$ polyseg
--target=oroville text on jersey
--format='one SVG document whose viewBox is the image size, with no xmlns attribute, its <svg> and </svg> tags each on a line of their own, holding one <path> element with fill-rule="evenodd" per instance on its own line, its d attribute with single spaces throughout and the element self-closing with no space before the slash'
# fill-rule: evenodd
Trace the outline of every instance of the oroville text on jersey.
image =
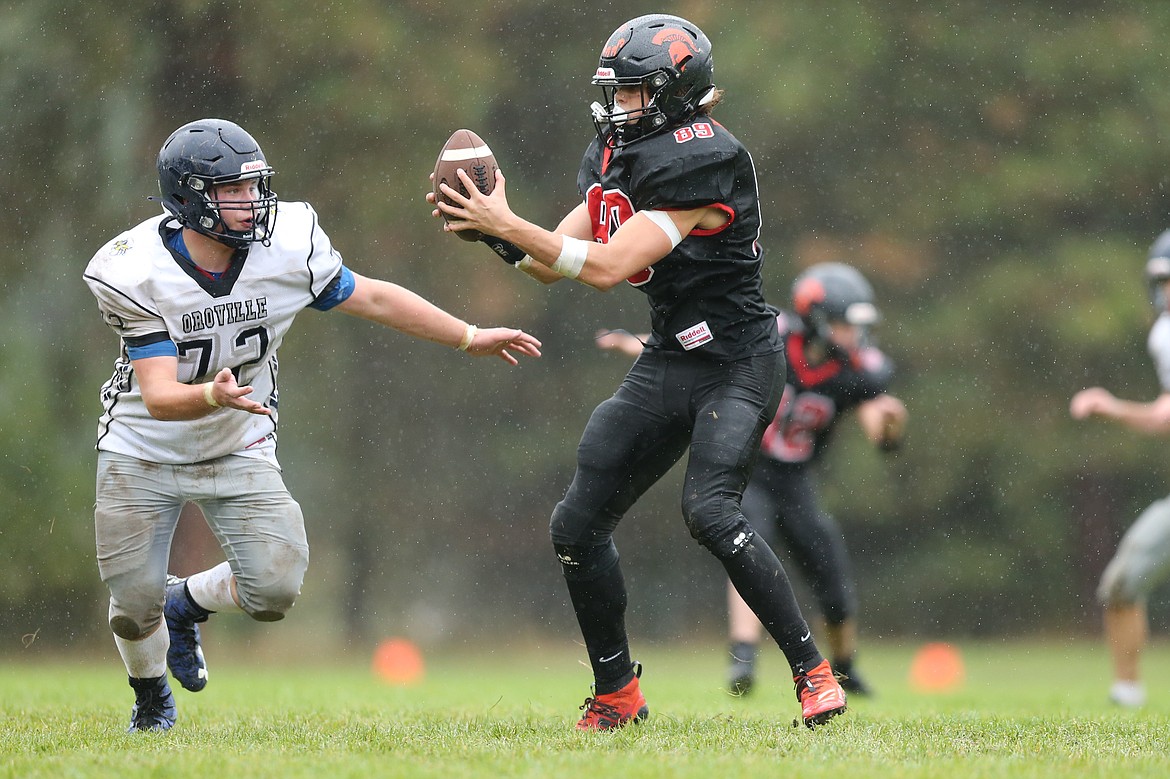
<svg viewBox="0 0 1170 779">
<path fill-rule="evenodd" d="M 182 327 L 185 334 L 217 328 L 225 325 L 262 319 L 267 316 L 267 297 L 263 296 L 242 301 L 227 301 L 182 315 Z"/>
</svg>

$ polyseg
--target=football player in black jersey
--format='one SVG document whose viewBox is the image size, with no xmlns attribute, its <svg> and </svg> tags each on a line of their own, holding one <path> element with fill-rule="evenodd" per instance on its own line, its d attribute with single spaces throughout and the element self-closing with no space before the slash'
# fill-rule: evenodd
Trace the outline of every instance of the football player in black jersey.
<svg viewBox="0 0 1170 779">
<path fill-rule="evenodd" d="M 770 544 L 782 544 L 809 585 L 825 623 L 832 664 L 847 692 L 863 694 L 869 691 L 854 666 L 857 632 L 855 583 L 843 536 L 835 520 L 821 507 L 813 464 L 829 444 L 836 422 L 852 408 L 867 438 L 886 452 L 899 446 L 908 415 L 902 401 L 887 392 L 892 373 L 890 361 L 866 340 L 867 329 L 879 319 L 870 284 L 854 267 L 840 263 L 821 263 L 810 268 L 797 279 L 793 288 L 793 312 L 777 318 L 786 345 L 787 373 L 785 392 L 776 416 L 764 434 L 761 457 L 743 497 L 743 509 L 750 522 Z M 732 661 L 728 684 L 733 693 L 742 695 L 751 689 L 754 679 L 754 659 L 760 636 L 760 623 L 733 589 L 729 588 L 729 621 Z"/>
<path fill-rule="evenodd" d="M 793 312 L 780 312 L 776 320 L 785 345 L 787 372 L 784 394 L 774 420 L 763 434 L 762 453 L 743 496 L 742 509 L 754 528 L 773 546 L 782 543 L 810 586 L 825 622 L 832 664 L 847 692 L 865 694 L 868 690 L 853 666 L 857 635 L 855 583 L 840 527 L 820 505 L 813 465 L 826 448 L 837 421 L 852 408 L 867 438 L 885 451 L 898 447 L 908 418 L 904 404 L 886 391 L 893 372 L 888 358 L 867 342 L 868 328 L 879 320 L 870 284 L 854 267 L 841 263 L 820 263 L 803 272 L 793 285 Z M 744 695 L 754 686 L 754 661 L 761 633 L 761 623 L 735 590 L 729 586 L 729 622 L 731 645 L 730 692 Z M 597 346 L 636 356 L 643 350 L 642 338 L 620 331 L 599 332 Z"/>
<path fill-rule="evenodd" d="M 761 290 L 760 210 L 753 162 L 745 147 L 709 114 L 723 94 L 714 87 L 710 41 L 695 25 L 679 17 L 657 14 L 637 17 L 617 28 L 604 45 L 593 83 L 603 88 L 604 102 L 591 106 L 597 137 L 586 150 L 577 179 L 582 201 L 550 232 L 519 217 L 508 207 L 504 177 L 498 174 L 493 194 L 484 196 L 466 179 L 467 198 L 449 187 L 441 190 L 455 205 L 440 204 L 433 215 L 447 217 L 446 230 L 476 229 L 497 239 L 488 244 L 521 269 L 545 283 L 568 277 L 604 291 L 626 282 L 648 295 L 652 337 L 615 394 L 596 407 L 579 443 L 575 477 L 551 517 L 551 534 L 595 676 L 594 695 L 586 699 L 578 729 L 607 730 L 647 716 L 648 708 L 639 687 L 640 666 L 631 659 L 625 623 L 627 593 L 612 534 L 627 509 L 684 455 L 688 456 L 681 510 L 691 535 L 721 561 L 731 581 L 786 655 L 793 674 L 805 724 L 812 728 L 845 711 L 845 695 L 813 639 L 778 558 L 746 521 L 739 504 L 766 427 L 774 415 L 783 391 L 783 345 Z"/>
</svg>

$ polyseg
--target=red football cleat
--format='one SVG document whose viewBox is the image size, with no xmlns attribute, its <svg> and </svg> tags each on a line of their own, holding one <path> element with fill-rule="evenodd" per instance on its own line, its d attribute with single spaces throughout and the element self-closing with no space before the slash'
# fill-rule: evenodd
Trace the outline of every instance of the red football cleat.
<svg viewBox="0 0 1170 779">
<path fill-rule="evenodd" d="M 811 729 L 826 722 L 836 716 L 845 712 L 847 707 L 845 693 L 835 676 L 827 660 L 823 660 L 820 664 L 806 674 L 794 677 L 796 696 L 802 707 L 802 715 L 805 726 Z"/>
<path fill-rule="evenodd" d="M 649 710 L 646 700 L 639 688 L 639 679 L 642 667 L 638 665 L 635 670 L 635 677 L 624 687 L 616 692 L 587 698 L 580 708 L 585 712 L 576 725 L 576 729 L 586 731 L 592 730 L 605 731 L 621 727 L 631 721 L 642 721 L 648 716 Z"/>
</svg>

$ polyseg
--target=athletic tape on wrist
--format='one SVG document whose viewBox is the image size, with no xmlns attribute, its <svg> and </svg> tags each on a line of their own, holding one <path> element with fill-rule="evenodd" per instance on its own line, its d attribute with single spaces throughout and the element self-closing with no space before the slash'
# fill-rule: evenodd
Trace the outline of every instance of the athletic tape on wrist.
<svg viewBox="0 0 1170 779">
<path fill-rule="evenodd" d="M 518 262 L 515 266 L 517 269 L 524 271 L 533 265 L 534 262 L 530 256 L 525 255 L 523 259 Z"/>
<path fill-rule="evenodd" d="M 562 236 L 562 249 L 555 263 L 550 266 L 552 270 L 567 278 L 576 279 L 579 275 L 587 258 L 589 242 L 567 236 Z"/>
<path fill-rule="evenodd" d="M 477 326 L 470 324 L 468 324 L 463 338 L 458 347 L 459 351 L 467 351 L 471 344 L 478 330 Z"/>
<path fill-rule="evenodd" d="M 206 403 L 213 408 L 218 408 L 220 405 L 215 400 L 213 396 L 213 382 L 208 382 L 203 384 L 203 396 Z"/>
</svg>

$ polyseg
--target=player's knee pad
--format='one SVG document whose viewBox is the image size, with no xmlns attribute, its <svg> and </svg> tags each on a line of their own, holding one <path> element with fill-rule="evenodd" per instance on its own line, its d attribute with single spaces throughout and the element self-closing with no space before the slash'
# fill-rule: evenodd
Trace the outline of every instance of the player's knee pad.
<svg viewBox="0 0 1170 779">
<path fill-rule="evenodd" d="M 719 559 L 726 559 L 738 554 L 755 535 L 755 531 L 743 516 L 734 502 L 721 496 L 702 496 L 692 495 L 683 500 L 683 513 L 690 535 Z"/>
<path fill-rule="evenodd" d="M 549 529 L 552 542 L 556 545 L 572 546 L 578 544 L 580 539 L 590 537 L 590 528 L 596 525 L 596 514 L 571 506 L 567 497 L 556 505 L 551 515 Z"/>
<path fill-rule="evenodd" d="M 1105 607 L 1127 606 L 1143 602 L 1150 588 L 1148 580 L 1123 556 L 1117 556 L 1107 566 L 1098 585 L 1097 594 L 1098 601 Z"/>
<path fill-rule="evenodd" d="M 839 625 L 854 616 L 857 611 L 857 599 L 854 582 L 851 571 L 844 565 L 823 565 L 813 566 L 804 570 L 809 588 L 826 623 L 830 625 Z"/>
<path fill-rule="evenodd" d="M 245 588 L 238 586 L 238 592 L 243 610 L 256 621 L 265 622 L 273 622 L 282 620 L 287 612 L 292 608 L 299 593 L 299 588 L 295 589 L 271 586 L 266 586 L 252 590 L 245 594 Z"/>
<path fill-rule="evenodd" d="M 162 621 L 161 610 L 156 613 L 141 620 L 135 619 L 123 614 L 111 615 L 109 622 L 112 631 L 117 637 L 130 641 L 138 641 L 152 634 Z"/>
<path fill-rule="evenodd" d="M 1162 499 L 1151 504 L 1125 533 L 1114 555 L 1103 572 L 1098 589 L 1098 598 L 1105 606 L 1124 606 L 1144 602 L 1152 590 L 1170 575 L 1170 499 Z"/>
<path fill-rule="evenodd" d="M 832 591 L 821 594 L 817 599 L 825 622 L 829 625 L 840 625 L 853 617 L 856 612 L 856 598 L 849 592 L 837 588 Z"/>
<path fill-rule="evenodd" d="M 619 561 L 619 555 L 611 537 L 606 544 L 599 546 L 570 545 L 554 543 L 554 548 L 561 566 L 564 577 L 569 580 L 580 581 L 588 581 L 598 578 L 613 568 Z"/>
<path fill-rule="evenodd" d="M 113 577 L 108 582 L 111 588 L 111 596 L 108 614 L 109 625 L 113 633 L 120 638 L 131 641 L 137 641 L 152 634 L 163 621 L 163 606 L 164 594 L 161 588 L 152 587 L 146 582 L 126 577 Z"/>
<path fill-rule="evenodd" d="M 292 607 L 300 593 L 303 578 L 307 565 L 307 553 L 303 558 L 281 570 L 262 577 L 236 577 L 237 592 L 242 609 L 256 621 L 272 622 L 281 620 Z"/>
</svg>

